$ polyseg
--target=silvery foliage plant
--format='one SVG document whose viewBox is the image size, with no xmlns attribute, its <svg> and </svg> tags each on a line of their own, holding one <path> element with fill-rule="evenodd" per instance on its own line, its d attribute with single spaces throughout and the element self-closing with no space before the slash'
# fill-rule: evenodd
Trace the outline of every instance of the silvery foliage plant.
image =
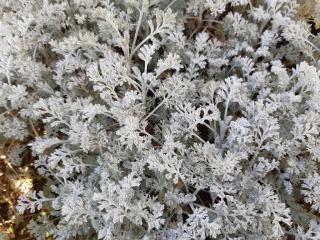
<svg viewBox="0 0 320 240">
<path fill-rule="evenodd" d="M 0 131 L 2 140 L 11 139 L 21 144 L 13 149 L 13 156 L 19 155 L 23 148 L 31 148 L 35 167 L 45 180 L 44 188 L 20 197 L 17 208 L 20 213 L 46 211 L 48 215 L 35 218 L 29 222 L 30 233 L 38 239 L 45 239 L 48 234 L 55 239 L 100 239 L 104 240 L 155 239 L 183 240 L 192 239 L 285 239 L 289 237 L 297 239 L 320 239 L 320 177 L 319 173 L 320 141 L 320 106 L 319 35 L 313 34 L 308 24 L 295 16 L 299 4 L 294 0 L 98 0 L 1 0 L 0 45 Z M 45 130 L 40 132 L 36 129 L 40 122 Z"/>
</svg>

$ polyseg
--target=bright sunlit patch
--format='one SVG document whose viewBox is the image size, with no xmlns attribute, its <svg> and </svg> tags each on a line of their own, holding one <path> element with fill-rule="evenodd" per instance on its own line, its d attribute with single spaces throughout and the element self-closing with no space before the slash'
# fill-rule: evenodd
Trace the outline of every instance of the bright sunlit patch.
<svg viewBox="0 0 320 240">
<path fill-rule="evenodd" d="M 22 193 L 26 194 L 31 191 L 31 190 L 33 186 L 32 179 L 30 178 L 22 178 L 24 179 L 19 179 L 14 182 L 15 188 L 21 192 Z"/>
</svg>

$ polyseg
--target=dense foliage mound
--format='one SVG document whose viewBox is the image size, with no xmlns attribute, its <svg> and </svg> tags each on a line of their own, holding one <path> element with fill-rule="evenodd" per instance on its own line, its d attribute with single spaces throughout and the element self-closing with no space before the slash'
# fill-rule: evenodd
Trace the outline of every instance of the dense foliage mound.
<svg viewBox="0 0 320 240">
<path fill-rule="evenodd" d="M 12 139 L 16 142 L 10 151 L 10 160 L 13 165 L 20 165 L 20 153 L 30 146 L 35 159 L 34 166 L 46 180 L 43 188 L 20 197 L 17 209 L 20 213 L 44 210 L 50 214 L 32 219 L 29 224 L 30 232 L 38 239 L 100 239 L 108 240 L 141 239 L 253 239 L 320 239 L 320 178 L 319 174 L 320 142 L 320 86 L 319 35 L 304 21 L 297 17 L 298 3 L 294 0 L 161 0 L 1 0 L 0 43 L 0 130 L 2 144 Z"/>
</svg>

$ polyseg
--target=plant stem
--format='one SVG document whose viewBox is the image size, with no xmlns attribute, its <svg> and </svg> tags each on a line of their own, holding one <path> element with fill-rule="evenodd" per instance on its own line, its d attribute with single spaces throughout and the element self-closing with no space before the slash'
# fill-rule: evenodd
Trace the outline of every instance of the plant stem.
<svg viewBox="0 0 320 240">
<path fill-rule="evenodd" d="M 139 12 L 139 17 L 135 33 L 131 49 L 131 53 L 132 51 L 135 47 L 135 46 L 137 39 L 138 35 L 141 25 L 144 12 L 145 8 L 143 4 L 141 11 L 140 9 Z M 130 55 L 131 57 L 131 54 Z M 131 58 L 130 59 L 131 61 Z"/>
</svg>

